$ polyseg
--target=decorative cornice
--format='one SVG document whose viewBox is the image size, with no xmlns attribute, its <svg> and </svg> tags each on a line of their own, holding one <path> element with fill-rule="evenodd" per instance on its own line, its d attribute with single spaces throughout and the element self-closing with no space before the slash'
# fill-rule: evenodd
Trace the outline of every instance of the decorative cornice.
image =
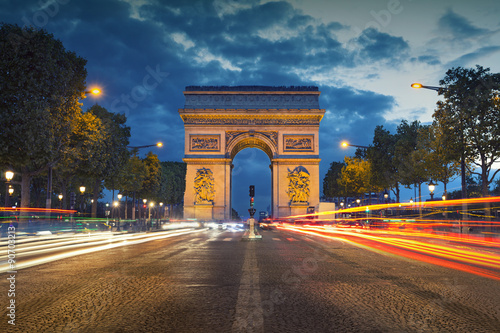
<svg viewBox="0 0 500 333">
<path fill-rule="evenodd" d="M 310 125 L 319 126 L 321 119 L 322 121 L 323 114 L 304 115 L 230 115 L 201 115 L 183 114 L 181 113 L 180 115 L 184 123 L 188 125 Z"/>
</svg>

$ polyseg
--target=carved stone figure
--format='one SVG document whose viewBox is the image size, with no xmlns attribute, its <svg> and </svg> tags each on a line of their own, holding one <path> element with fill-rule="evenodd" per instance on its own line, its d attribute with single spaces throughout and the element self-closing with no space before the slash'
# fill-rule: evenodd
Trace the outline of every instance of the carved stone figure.
<svg viewBox="0 0 500 333">
<path fill-rule="evenodd" d="M 310 183 L 310 175 L 306 168 L 302 166 L 298 166 L 292 171 L 288 170 L 288 176 L 289 182 L 288 189 L 287 193 L 291 202 L 294 203 L 304 203 L 308 202 L 310 193 L 309 185 Z"/>
<path fill-rule="evenodd" d="M 210 169 L 202 168 L 203 169 L 198 169 L 195 178 L 194 182 L 195 196 L 195 203 L 198 204 L 209 203 L 213 203 L 215 197 L 214 180 L 213 173 Z"/>
</svg>

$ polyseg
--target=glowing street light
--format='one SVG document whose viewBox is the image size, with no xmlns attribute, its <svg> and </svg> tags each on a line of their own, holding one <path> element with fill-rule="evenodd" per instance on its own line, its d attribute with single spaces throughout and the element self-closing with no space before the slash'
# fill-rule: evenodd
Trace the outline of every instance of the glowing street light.
<svg viewBox="0 0 500 333">
<path fill-rule="evenodd" d="M 90 94 L 97 95 L 101 94 L 101 90 L 99 88 L 95 87 L 96 88 L 93 88 L 87 91 L 85 91 L 85 94 Z"/>
<path fill-rule="evenodd" d="M 342 141 L 341 143 L 341 147 L 346 148 L 350 146 L 358 148 L 366 149 L 370 148 L 368 146 L 364 146 L 351 144 L 350 143 L 346 141 Z"/>
<path fill-rule="evenodd" d="M 137 146 L 127 146 L 127 148 L 132 149 L 138 149 L 152 147 L 156 147 L 160 148 L 164 145 L 163 144 L 162 142 L 157 142 L 159 143 L 149 145 Z"/>
<path fill-rule="evenodd" d="M 436 186 L 437 185 L 432 182 L 432 181 L 432 179 L 428 185 L 430 193 L 431 198 L 431 202 L 433 199 L 434 191 Z"/>
<path fill-rule="evenodd" d="M 5 203 L 5 207 L 8 207 L 9 205 L 9 196 L 12 195 L 13 191 L 13 189 L 11 185 L 9 184 L 13 178 L 15 173 L 9 170 L 5 172 L 6 184 L 6 190 Z M 12 188 L 12 193 L 11 191 Z"/>
<path fill-rule="evenodd" d="M 427 89 L 437 91 L 438 91 L 443 88 L 435 86 L 427 86 L 420 83 L 412 83 L 411 86 L 412 88 L 417 89 L 422 89 L 420 88 Z"/>
</svg>

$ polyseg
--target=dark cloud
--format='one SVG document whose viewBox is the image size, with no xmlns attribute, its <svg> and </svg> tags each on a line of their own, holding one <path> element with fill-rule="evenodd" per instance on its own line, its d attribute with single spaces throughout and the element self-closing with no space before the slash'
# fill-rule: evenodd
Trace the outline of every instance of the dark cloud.
<svg viewBox="0 0 500 333">
<path fill-rule="evenodd" d="M 361 35 L 357 39 L 357 41 L 361 47 L 359 54 L 361 62 L 365 62 L 382 61 L 392 63 L 399 63 L 407 57 L 410 48 L 407 42 L 403 38 L 392 36 L 386 33 L 382 33 L 375 29 L 370 28 L 364 30 Z"/>
<path fill-rule="evenodd" d="M 432 55 L 423 55 L 416 58 L 412 58 L 412 61 L 416 61 L 428 64 L 429 65 L 440 65 L 441 63 L 440 59 L 436 56 Z"/>
<path fill-rule="evenodd" d="M 468 20 L 464 17 L 457 14 L 450 9 L 438 20 L 438 26 L 441 31 L 446 33 L 454 39 L 457 40 L 470 39 L 480 37 L 490 33 L 489 30 L 476 27 Z"/>
</svg>

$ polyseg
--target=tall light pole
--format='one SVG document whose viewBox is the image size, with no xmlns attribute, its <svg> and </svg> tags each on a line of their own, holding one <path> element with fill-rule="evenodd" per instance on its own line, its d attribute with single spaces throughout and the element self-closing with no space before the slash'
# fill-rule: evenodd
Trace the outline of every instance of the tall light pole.
<svg viewBox="0 0 500 333">
<path fill-rule="evenodd" d="M 9 197 L 11 193 L 10 192 L 11 187 L 10 183 L 14 176 L 14 172 L 13 172 L 9 170 L 5 172 L 6 184 L 6 192 L 5 203 L 5 207 L 8 207 L 9 205 Z"/>
<path fill-rule="evenodd" d="M 81 195 L 81 205 L 80 210 L 82 214 L 83 212 L 84 203 L 83 205 L 84 199 L 84 195 L 86 188 L 85 186 L 80 186 L 79 191 L 80 189 Z"/>
<path fill-rule="evenodd" d="M 467 197 L 466 173 L 465 160 L 465 152 L 464 145 L 465 147 L 464 136 L 464 131 L 462 117 L 460 117 L 461 135 L 461 145 L 462 143 L 461 152 L 461 162 L 460 160 L 461 168 L 461 189 L 462 203 L 463 219 L 467 220 L 467 210 L 468 210 L 466 201 Z M 417 89 L 422 88 L 432 90 L 439 92 L 441 90 L 445 91 L 448 88 L 444 88 L 432 86 L 426 86 L 420 83 L 413 83 L 410 87 Z"/>
<path fill-rule="evenodd" d="M 462 199 L 466 199 L 467 197 L 466 177 L 465 162 L 465 153 L 463 147 L 464 143 L 463 130 L 463 125 L 461 120 L 460 125 L 462 126 L 461 131 L 462 138 L 461 139 L 462 146 L 461 159 L 461 185 Z M 433 86 L 427 86 L 420 83 L 413 83 L 412 82 L 411 87 L 416 89 L 420 89 L 420 88 L 432 90 L 439 92 L 441 88 L 443 91 L 447 90 L 446 88 Z"/>
<path fill-rule="evenodd" d="M 52 171 L 53 165 L 49 165 L 48 168 L 48 180 L 47 187 L 46 206 L 46 210 L 50 210 L 52 206 L 51 200 L 52 196 Z M 102 92 L 99 88 L 96 87 L 84 92 L 87 96 L 87 94 L 98 95 Z"/>
<path fill-rule="evenodd" d="M 156 147 L 160 148 L 164 145 L 163 144 L 162 142 L 157 142 L 159 143 L 154 144 L 139 146 L 127 146 L 127 148 L 132 149 L 133 154 L 135 155 L 137 154 L 139 149 L 151 147 Z M 135 216 L 136 202 L 135 191 L 133 194 L 133 203 L 132 216 L 132 220 L 135 220 Z M 140 211 L 140 207 L 138 207 L 139 209 L 139 213 Z M 141 218 L 139 215 L 139 219 Z"/>
<path fill-rule="evenodd" d="M 118 201 L 116 202 L 117 204 L 118 214 L 117 231 L 121 231 L 120 228 L 120 223 L 121 215 L 120 208 L 120 204 L 121 198 L 124 196 L 120 193 L 117 194 Z"/>
</svg>

